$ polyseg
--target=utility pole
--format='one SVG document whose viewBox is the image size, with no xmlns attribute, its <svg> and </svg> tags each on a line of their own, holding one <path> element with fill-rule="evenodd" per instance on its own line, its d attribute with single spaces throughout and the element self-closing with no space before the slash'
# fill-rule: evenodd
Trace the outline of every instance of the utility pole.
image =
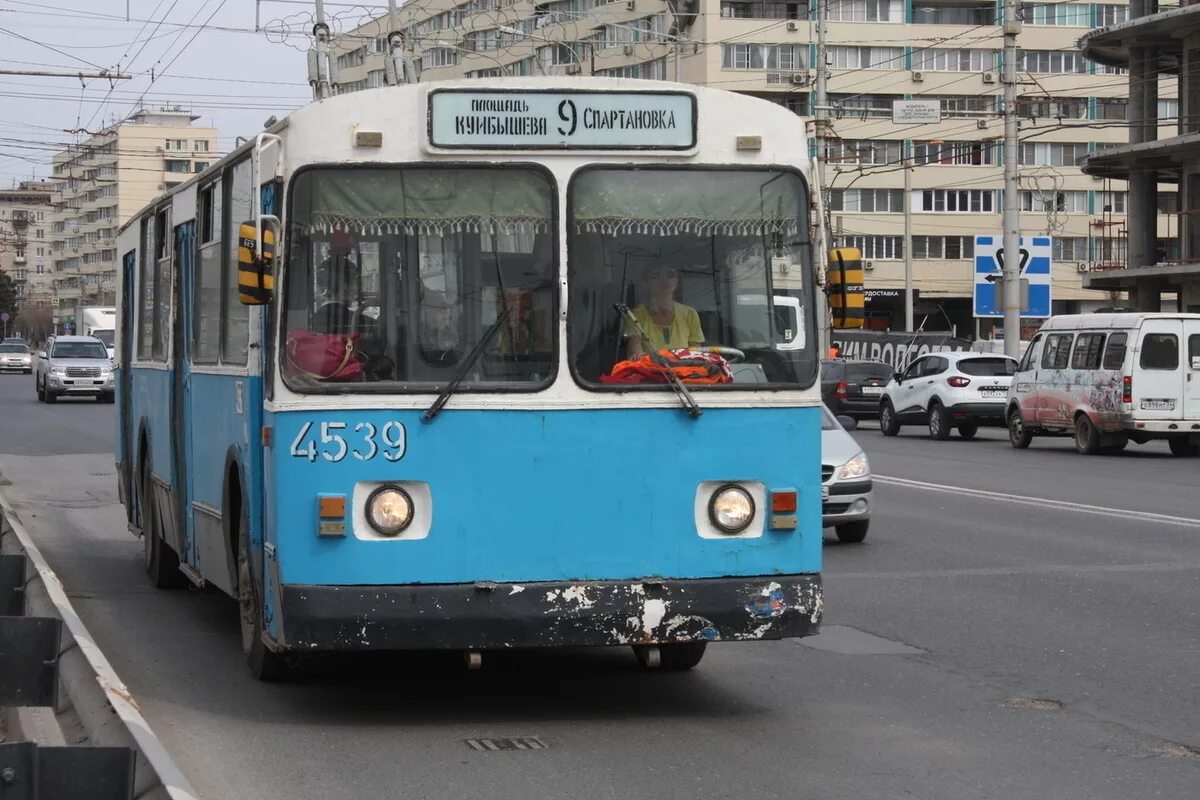
<svg viewBox="0 0 1200 800">
<path fill-rule="evenodd" d="M 903 191 L 904 224 L 903 231 L 904 289 L 905 332 L 912 332 L 914 328 L 913 267 L 912 242 L 912 170 L 914 166 L 914 153 L 910 143 L 902 140 L 901 147 L 908 150 L 901 153 L 904 163 L 903 174 L 904 178 Z"/>
<path fill-rule="evenodd" d="M 1021 260 L 1019 242 L 1020 237 L 1018 176 L 1019 158 L 1019 138 L 1017 104 L 1017 60 L 1018 56 L 1017 39 L 1021 26 L 1017 18 L 1017 0 L 1004 0 L 1004 164 L 1003 251 L 1002 276 L 1004 319 L 1004 348 L 1006 354 L 1015 358 L 1020 356 L 1021 293 L 1020 276 Z"/>
<path fill-rule="evenodd" d="M 825 143 L 828 135 L 829 111 L 827 88 L 828 69 L 827 40 L 827 0 L 817 0 L 817 11 L 816 92 L 816 124 L 817 158 L 816 162 L 819 190 L 825 192 L 824 168 L 825 152 Z M 822 224 L 828 224 L 828 220 L 822 220 Z"/>
<path fill-rule="evenodd" d="M 323 0 L 316 0 L 316 21 L 312 30 L 315 40 L 315 47 L 308 52 L 309 81 L 314 93 L 314 99 L 321 100 L 329 98 L 332 94 L 328 46 L 329 47 L 330 30 L 325 20 Z"/>
</svg>

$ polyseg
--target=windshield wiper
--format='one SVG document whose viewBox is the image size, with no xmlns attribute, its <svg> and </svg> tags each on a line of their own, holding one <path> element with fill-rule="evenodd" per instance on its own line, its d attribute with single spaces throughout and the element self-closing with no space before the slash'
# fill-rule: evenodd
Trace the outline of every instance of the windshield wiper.
<svg viewBox="0 0 1200 800">
<path fill-rule="evenodd" d="M 510 307 L 504 303 L 504 307 L 495 321 L 484 334 L 467 356 L 453 377 L 430 407 L 423 413 L 421 420 L 426 423 L 431 422 L 441 411 L 450 397 L 455 392 L 470 368 L 478 361 L 484 350 L 509 317 Z"/>
<path fill-rule="evenodd" d="M 650 347 L 650 337 L 626 304 L 617 302 L 614 307 L 620 316 L 625 320 L 631 323 L 643 342 L 647 345 L 644 350 L 654 363 L 663 368 L 669 383 L 681 400 L 683 407 L 693 419 L 699 418 L 703 412 L 692 394 L 682 382 L 679 377 L 661 355 Z"/>
</svg>

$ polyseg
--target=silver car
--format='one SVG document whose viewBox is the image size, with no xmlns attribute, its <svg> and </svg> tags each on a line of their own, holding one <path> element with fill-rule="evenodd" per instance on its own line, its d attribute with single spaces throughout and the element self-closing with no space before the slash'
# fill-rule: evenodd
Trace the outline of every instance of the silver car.
<svg viewBox="0 0 1200 800">
<path fill-rule="evenodd" d="M 38 399 L 52 404 L 61 396 L 95 396 L 99 402 L 113 403 L 115 390 L 112 363 L 104 345 L 100 340 L 86 336 L 56 336 L 47 346 L 49 351 L 39 351 L 35 381 Z"/>
<path fill-rule="evenodd" d="M 868 532 L 872 501 L 872 481 L 869 464 L 866 454 L 849 433 L 857 427 L 855 421 L 849 417 L 836 417 L 823 405 L 822 410 L 822 472 L 823 526 L 834 528 L 839 541 L 857 543 L 864 540 Z"/>
<path fill-rule="evenodd" d="M 32 356 L 28 346 L 22 342 L 6 341 L 0 343 L 0 372 L 18 371 L 29 375 L 32 371 Z"/>
</svg>

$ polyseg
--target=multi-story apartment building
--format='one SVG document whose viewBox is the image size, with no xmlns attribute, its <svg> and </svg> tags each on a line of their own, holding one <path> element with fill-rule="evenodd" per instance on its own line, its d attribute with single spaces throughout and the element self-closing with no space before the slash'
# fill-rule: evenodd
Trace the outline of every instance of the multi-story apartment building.
<svg viewBox="0 0 1200 800">
<path fill-rule="evenodd" d="M 825 0 L 830 138 L 823 144 L 831 230 L 842 244 L 860 247 L 868 264 L 869 325 L 902 328 L 906 259 L 919 297 L 917 322 L 930 313 L 930 328 L 949 320 L 964 334 L 972 328 L 973 236 L 1000 233 L 1002 207 L 1002 3 L 996 0 Z M 816 3 L 757 0 L 653 0 L 518 2 L 503 0 L 427 0 L 402 7 L 400 25 L 421 80 L 512 75 L 575 74 L 677 80 L 761 96 L 805 116 L 813 114 L 817 50 Z M 1049 2 L 1023 4 L 1019 70 L 1021 94 L 1020 197 L 1022 233 L 1053 235 L 1055 312 L 1086 310 L 1113 304 L 1114 295 L 1082 287 L 1086 273 L 1125 260 L 1125 186 L 1083 174 L 1079 164 L 1090 152 L 1128 141 L 1126 70 L 1087 62 L 1075 42 L 1092 27 L 1119 23 L 1128 17 L 1127 3 Z M 342 36 L 334 52 L 335 82 L 341 92 L 383 85 L 388 26 L 384 17 Z M 941 109 L 941 123 L 893 124 L 894 100 L 934 99 Z M 1167 255 L 1178 249 L 1174 187 L 1163 186 L 1157 246 Z M 1157 111 L 1163 126 L 1179 115 L 1172 83 L 1162 82 Z"/>
<path fill-rule="evenodd" d="M 17 189 L 0 191 L 0 272 L 6 273 L 13 280 L 22 305 L 49 305 L 52 287 L 51 276 L 50 239 L 52 184 L 34 181 L 21 183 Z"/>
<path fill-rule="evenodd" d="M 161 192 L 189 178 L 217 159 L 217 128 L 192 127 L 199 117 L 177 107 L 155 110 L 143 110 L 53 157 L 53 178 L 58 187 L 50 235 L 53 250 L 54 294 L 64 306 L 80 302 L 114 303 L 118 284 L 117 269 L 116 232 L 120 226 Z"/>
</svg>

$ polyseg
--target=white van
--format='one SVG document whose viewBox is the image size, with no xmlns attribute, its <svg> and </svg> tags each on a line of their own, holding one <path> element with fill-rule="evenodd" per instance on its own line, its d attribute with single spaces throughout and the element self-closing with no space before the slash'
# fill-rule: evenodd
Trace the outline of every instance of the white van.
<svg viewBox="0 0 1200 800">
<path fill-rule="evenodd" d="M 1123 448 L 1129 440 L 1140 444 L 1157 439 L 1167 439 L 1173 454 L 1183 456 L 1200 454 L 1200 314 L 1166 313 L 1124 313 L 1057 316 L 1049 319 L 1031 341 L 1012 381 L 1005 410 L 1011 443 L 1017 448 L 1027 448 L 1034 435 L 1073 435 L 1078 452 L 1087 454 Z"/>
</svg>

